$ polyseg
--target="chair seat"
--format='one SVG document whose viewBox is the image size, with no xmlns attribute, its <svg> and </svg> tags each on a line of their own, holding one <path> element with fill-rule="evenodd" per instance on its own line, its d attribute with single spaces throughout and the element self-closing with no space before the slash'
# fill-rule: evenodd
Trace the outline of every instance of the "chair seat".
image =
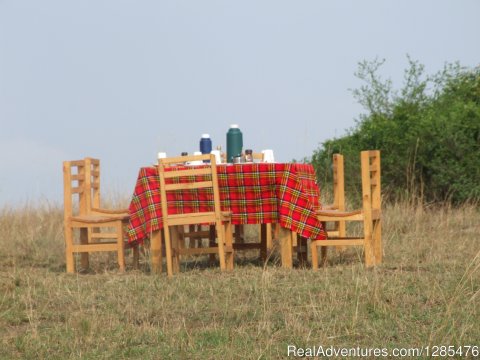
<svg viewBox="0 0 480 360">
<path fill-rule="evenodd" d="M 84 215 L 71 217 L 70 220 L 73 222 L 89 223 L 98 224 L 102 224 L 120 220 L 121 221 L 125 221 L 129 219 L 129 218 L 128 214 L 113 214 L 108 216 L 104 215 Z"/>
</svg>

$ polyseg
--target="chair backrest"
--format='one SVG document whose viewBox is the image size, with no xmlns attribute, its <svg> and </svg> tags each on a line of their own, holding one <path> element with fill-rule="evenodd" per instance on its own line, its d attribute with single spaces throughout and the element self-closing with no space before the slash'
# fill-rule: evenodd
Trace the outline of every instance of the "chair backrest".
<svg viewBox="0 0 480 360">
<path fill-rule="evenodd" d="M 254 162 L 263 162 L 264 156 L 264 154 L 262 153 L 252 153 L 252 155 Z"/>
<path fill-rule="evenodd" d="M 214 212 L 216 221 L 220 221 L 221 217 L 220 199 L 218 187 L 218 181 L 215 157 L 212 153 L 211 154 L 196 155 L 159 159 L 158 168 L 160 180 L 160 186 L 162 214 L 165 223 L 169 216 L 174 215 L 170 213 L 169 198 L 167 194 L 180 191 L 189 191 L 189 201 L 195 202 L 196 206 L 190 207 L 191 212 L 199 214 L 208 212 L 210 213 Z M 191 162 L 204 161 L 203 165 L 189 166 L 183 165 L 184 162 Z M 205 203 L 213 199 L 213 203 L 211 207 Z M 208 211 L 200 211 L 200 208 L 209 208 Z M 201 203 L 198 196 L 202 192 Z"/>
<path fill-rule="evenodd" d="M 333 206 L 334 208 L 342 211 L 345 210 L 345 195 L 344 172 L 344 159 L 343 155 L 339 154 L 334 154 L 332 159 L 333 163 L 333 193 L 334 197 Z"/>
<path fill-rule="evenodd" d="M 82 160 L 76 160 L 63 162 L 64 190 L 64 212 L 66 217 L 73 216 L 74 214 L 83 215 L 89 214 L 92 207 L 96 208 L 100 207 L 100 160 L 91 158 L 86 158 Z"/>
<path fill-rule="evenodd" d="M 362 189 L 363 199 L 363 208 L 365 212 L 365 217 L 367 221 L 372 220 L 372 212 L 379 212 L 381 209 L 381 177 L 380 154 L 380 150 L 373 150 L 369 151 L 362 151 L 361 156 Z"/>
</svg>

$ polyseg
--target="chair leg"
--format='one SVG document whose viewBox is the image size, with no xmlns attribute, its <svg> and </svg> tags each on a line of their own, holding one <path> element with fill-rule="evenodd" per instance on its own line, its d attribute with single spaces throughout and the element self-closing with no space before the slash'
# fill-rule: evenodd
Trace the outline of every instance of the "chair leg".
<svg viewBox="0 0 480 360">
<path fill-rule="evenodd" d="M 327 261 L 327 257 L 328 247 L 326 246 L 322 246 L 321 249 L 321 266 L 324 267 L 326 266 Z"/>
<path fill-rule="evenodd" d="M 139 245 L 137 244 L 135 244 L 132 249 L 133 253 L 133 266 L 135 270 L 139 269 Z"/>
<path fill-rule="evenodd" d="M 214 247 L 215 245 L 216 234 L 216 230 L 215 225 L 209 225 L 209 247 Z M 215 261 L 215 253 L 214 255 L 213 253 L 209 255 L 209 262 L 211 266 Z"/>
<path fill-rule="evenodd" d="M 121 272 L 125 272 L 125 253 L 124 236 L 123 225 L 121 221 L 119 221 L 116 226 L 117 230 L 117 253 L 119 268 Z"/>
<path fill-rule="evenodd" d="M 346 222 L 344 221 L 338 221 L 336 224 L 336 230 L 337 230 L 339 234 L 337 235 L 341 238 L 347 237 L 346 236 Z M 346 246 L 336 246 L 336 251 L 340 253 L 345 251 L 346 250 Z"/>
<path fill-rule="evenodd" d="M 87 270 L 89 267 L 89 253 L 87 252 L 83 252 L 80 254 L 81 260 L 82 271 L 83 270 Z M 80 244 L 84 245 L 88 244 L 89 240 L 88 233 L 88 228 L 80 228 Z"/>
<path fill-rule="evenodd" d="M 221 271 L 222 271 L 226 270 L 225 251 L 225 246 L 224 248 L 225 240 L 225 230 L 222 224 L 217 222 L 216 224 L 218 243 L 218 251 Z"/>
<path fill-rule="evenodd" d="M 65 239 L 66 245 L 65 249 L 66 255 L 66 269 L 67 273 L 72 273 L 75 271 L 74 260 L 74 255 L 72 250 L 73 244 L 73 229 L 69 226 L 65 226 Z"/>
<path fill-rule="evenodd" d="M 164 230 L 165 247 L 166 253 L 167 273 L 169 277 L 173 276 L 173 272 L 172 253 L 172 247 L 170 235 L 168 226 Z"/>
<path fill-rule="evenodd" d="M 367 268 L 375 265 L 375 260 L 374 247 L 372 235 L 370 233 L 369 235 L 365 234 L 364 254 L 365 258 L 365 265 Z"/>
<path fill-rule="evenodd" d="M 226 266 L 227 270 L 233 270 L 234 266 L 234 255 L 233 244 L 232 227 L 231 222 L 227 222 L 224 227 L 225 235 L 225 250 L 224 248 L 226 255 Z"/>
<path fill-rule="evenodd" d="M 311 254 L 312 268 L 314 271 L 318 270 L 318 255 L 317 242 L 314 240 L 312 240 L 310 245 L 311 249 Z"/>
<path fill-rule="evenodd" d="M 179 273 L 180 271 L 180 255 L 178 250 L 181 246 L 181 242 L 182 242 L 180 238 L 179 228 L 178 226 L 174 226 L 170 228 L 171 233 L 171 241 L 173 253 L 172 255 L 173 264 L 172 262 L 173 268 L 172 266 L 173 273 Z"/>
<path fill-rule="evenodd" d="M 376 220 L 374 224 L 373 235 L 374 245 L 375 261 L 375 265 L 381 264 L 382 263 L 383 251 L 382 247 L 381 228 L 381 220 Z"/>
</svg>

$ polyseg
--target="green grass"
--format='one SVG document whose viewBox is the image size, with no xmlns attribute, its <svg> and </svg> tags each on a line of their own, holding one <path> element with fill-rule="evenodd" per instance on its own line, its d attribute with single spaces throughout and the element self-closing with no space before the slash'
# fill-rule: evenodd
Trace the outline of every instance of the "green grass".
<svg viewBox="0 0 480 360">
<path fill-rule="evenodd" d="M 328 266 L 315 273 L 308 268 L 282 269 L 275 260 L 263 267 L 245 257 L 232 273 L 222 273 L 216 268 L 190 268 L 171 279 L 150 274 L 145 259 L 141 270 L 128 270 L 124 275 L 116 271 L 114 255 L 91 257 L 93 271 L 87 274 L 67 275 L 65 269 L 61 206 L 47 204 L 16 209 L 0 208 L 0 359 L 260 359 L 287 358 L 287 346 L 308 347 L 318 346 L 384 348 L 444 345 L 480 345 L 480 214 L 476 207 L 422 209 L 400 204 L 389 206 L 384 211 L 384 263 L 376 269 L 365 270 L 360 250 L 351 249 L 340 255 L 331 252 Z"/>
</svg>

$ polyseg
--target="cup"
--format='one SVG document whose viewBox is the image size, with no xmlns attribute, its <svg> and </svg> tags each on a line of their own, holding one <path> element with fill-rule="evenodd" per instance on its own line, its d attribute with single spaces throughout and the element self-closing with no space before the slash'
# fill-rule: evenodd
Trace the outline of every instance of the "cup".
<svg viewBox="0 0 480 360">
<path fill-rule="evenodd" d="M 158 152 L 157 158 L 160 159 L 166 158 L 167 156 L 166 152 Z"/>
<path fill-rule="evenodd" d="M 213 150 L 212 149 L 211 154 L 214 154 L 216 162 L 216 164 L 221 164 L 221 155 L 219 150 Z"/>
<path fill-rule="evenodd" d="M 263 162 L 266 163 L 274 163 L 274 157 L 273 150 L 269 149 L 265 150 L 262 150 L 263 158 Z"/>
<path fill-rule="evenodd" d="M 201 160 L 195 160 L 190 162 L 190 165 L 199 165 L 203 164 L 203 161 Z M 201 155 L 203 154 L 199 151 L 196 151 L 192 154 L 195 156 Z"/>
</svg>

